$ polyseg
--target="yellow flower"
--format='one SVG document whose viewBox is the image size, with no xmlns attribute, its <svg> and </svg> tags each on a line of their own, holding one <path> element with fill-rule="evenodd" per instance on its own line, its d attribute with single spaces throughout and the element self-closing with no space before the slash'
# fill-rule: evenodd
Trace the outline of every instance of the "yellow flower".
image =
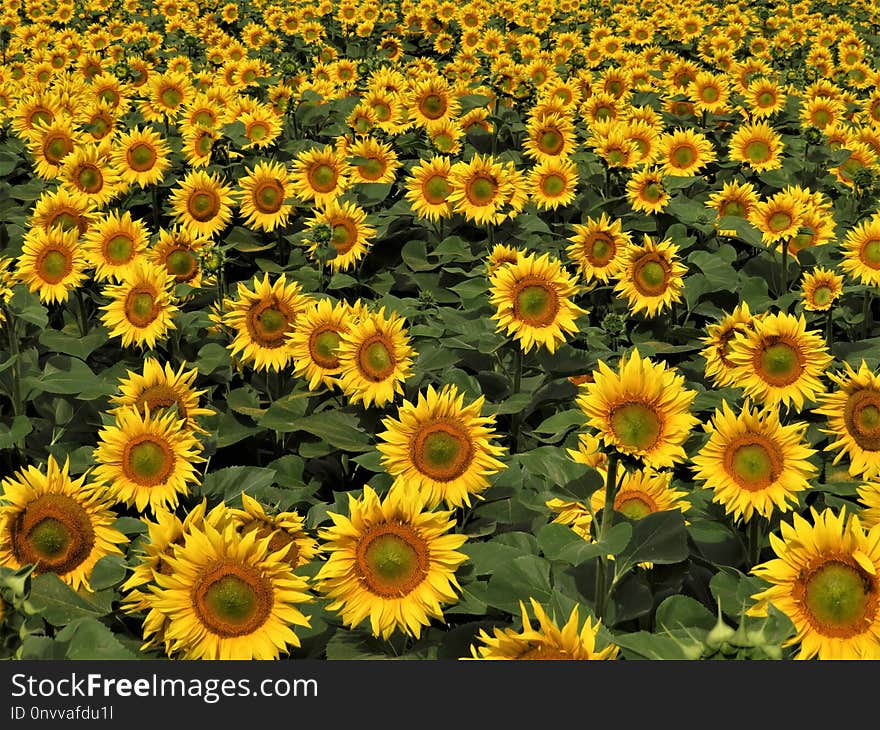
<svg viewBox="0 0 880 730">
<path fill-rule="evenodd" d="M 4 479 L 0 496 L 0 564 L 14 568 L 34 564 L 37 574 L 53 573 L 74 589 L 91 590 L 88 582 L 95 564 L 106 555 L 123 555 L 118 546 L 127 542 L 127 537 L 112 527 L 117 517 L 110 509 L 111 503 L 103 490 L 85 484 L 85 475 L 73 480 L 69 474 L 69 460 L 61 467 L 50 454 L 45 469 L 29 466 Z"/>
<path fill-rule="evenodd" d="M 354 629 L 368 618 L 373 635 L 388 639 L 397 629 L 417 638 L 432 619 L 443 620 L 441 603 L 457 603 L 460 588 L 454 572 L 468 557 L 457 550 L 468 539 L 465 535 L 451 532 L 455 525 L 451 511 L 426 511 L 418 493 L 399 490 L 388 494 L 381 502 L 373 488 L 366 486 L 360 499 L 349 495 L 349 516 L 329 512 L 334 526 L 320 530 L 319 535 L 328 558 L 315 577 L 318 590 L 329 598 L 328 610 L 339 612 L 345 625 Z"/>
<path fill-rule="evenodd" d="M 103 293 L 112 300 L 101 308 L 104 312 L 100 319 L 112 337 L 121 337 L 122 346 L 127 347 L 133 344 L 153 348 L 158 340 L 166 335 L 168 330 L 175 328 L 173 317 L 178 310 L 171 293 L 173 279 L 165 270 L 141 258 L 135 261 L 128 276 L 119 284 L 105 286 Z"/>
<path fill-rule="evenodd" d="M 77 229 L 67 230 L 57 226 L 47 230 L 40 228 L 33 228 L 26 234 L 22 251 L 18 259 L 16 274 L 17 279 L 26 284 L 31 292 L 38 293 L 41 302 L 67 302 L 70 292 L 80 286 L 86 279 L 85 271 L 87 264 L 85 253 L 78 243 Z"/>
<path fill-rule="evenodd" d="M 678 248 L 669 240 L 663 240 L 658 243 L 646 234 L 642 245 L 630 244 L 623 253 L 621 267 L 617 274 L 618 280 L 613 292 L 626 298 L 630 311 L 634 313 L 644 310 L 648 316 L 655 316 L 683 298 L 684 286 L 683 276 L 687 273 L 687 268 L 677 257 Z"/>
</svg>

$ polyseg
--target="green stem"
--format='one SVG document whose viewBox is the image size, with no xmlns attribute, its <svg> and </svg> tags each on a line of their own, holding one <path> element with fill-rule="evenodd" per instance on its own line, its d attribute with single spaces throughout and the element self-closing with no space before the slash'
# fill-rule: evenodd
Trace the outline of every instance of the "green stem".
<svg viewBox="0 0 880 730">
<path fill-rule="evenodd" d="M 523 354 L 521 349 L 518 344 L 514 344 L 514 361 L 511 394 L 515 395 L 520 392 L 523 366 Z M 522 414 L 520 410 L 513 414 L 511 422 L 511 453 L 517 453 L 519 449 L 519 437 Z"/>
<path fill-rule="evenodd" d="M 77 317 L 80 334 L 81 337 L 85 337 L 88 331 L 88 317 L 86 311 L 85 301 L 82 292 L 81 288 L 77 287 L 74 291 L 77 304 Z"/>
<path fill-rule="evenodd" d="M 785 294 L 788 289 L 788 278 L 787 274 L 788 262 L 788 251 L 790 242 L 787 238 L 783 243 L 782 250 L 781 281 L 780 294 Z"/>
<path fill-rule="evenodd" d="M 14 416 L 18 416 L 23 414 L 23 405 L 21 395 L 21 375 L 20 352 L 18 338 L 18 330 L 17 321 L 7 307 L 6 314 L 6 318 L 10 352 L 10 356 L 13 361 L 12 370 L 12 381 L 11 396 Z"/>
<path fill-rule="evenodd" d="M 161 219 L 161 207 L 159 185 L 154 185 L 152 189 L 152 208 L 154 228 L 158 231 L 160 227 Z"/>
<path fill-rule="evenodd" d="M 617 488 L 617 473 L 619 462 L 619 454 L 614 450 L 609 456 L 605 488 L 605 502 L 602 510 L 598 533 L 598 542 L 603 543 L 606 539 L 611 526 L 614 510 L 614 504 Z M 600 555 L 597 567 L 595 590 L 595 611 L 597 619 L 603 620 L 606 609 L 609 591 L 606 587 L 609 560 L 607 556 Z"/>
<path fill-rule="evenodd" d="M 749 523 L 748 542 L 749 555 L 748 558 L 750 570 L 760 562 L 760 555 L 763 541 L 762 520 L 757 514 L 753 514 Z"/>
<path fill-rule="evenodd" d="M 826 314 L 825 331 L 825 339 L 828 349 L 830 350 L 833 344 L 833 308 L 829 308 Z"/>
<path fill-rule="evenodd" d="M 862 339 L 867 339 L 869 332 L 869 317 L 872 300 L 872 294 L 869 289 L 866 289 L 863 297 L 862 320 Z"/>
</svg>

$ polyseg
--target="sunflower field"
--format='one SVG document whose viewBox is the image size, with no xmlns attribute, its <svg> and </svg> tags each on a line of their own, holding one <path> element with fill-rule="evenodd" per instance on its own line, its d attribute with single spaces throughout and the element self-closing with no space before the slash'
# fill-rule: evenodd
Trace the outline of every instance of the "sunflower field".
<svg viewBox="0 0 880 730">
<path fill-rule="evenodd" d="M 741 1 L 479 0 L 0 0 L 0 659 L 880 659 L 880 170 L 880 10 L 872 0 Z"/>
</svg>

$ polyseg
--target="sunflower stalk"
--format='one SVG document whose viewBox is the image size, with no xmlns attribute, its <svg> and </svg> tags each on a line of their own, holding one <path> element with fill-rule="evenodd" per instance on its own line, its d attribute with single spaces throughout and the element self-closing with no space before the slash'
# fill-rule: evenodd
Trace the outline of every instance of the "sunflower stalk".
<svg viewBox="0 0 880 730">
<path fill-rule="evenodd" d="M 763 540 L 763 533 L 761 519 L 757 514 L 753 514 L 749 523 L 748 538 L 748 548 L 749 554 L 748 559 L 750 569 L 759 563 Z"/>
<path fill-rule="evenodd" d="M 76 310 L 78 327 L 81 337 L 85 337 L 88 332 L 88 319 L 84 297 L 83 296 L 81 287 L 76 287 L 74 291 L 77 306 Z"/>
<path fill-rule="evenodd" d="M 825 330 L 825 339 L 828 349 L 830 350 L 833 344 L 833 308 L 829 308 L 826 313 Z"/>
<path fill-rule="evenodd" d="M 512 396 L 517 394 L 521 391 L 521 386 L 523 363 L 523 354 L 521 348 L 517 345 L 514 349 L 514 358 L 513 373 L 511 387 L 511 392 Z M 520 432 L 522 415 L 521 411 L 518 411 L 513 414 L 511 424 L 511 453 L 517 453 L 519 450 L 519 436 Z"/>
<path fill-rule="evenodd" d="M 870 290 L 866 288 L 863 299 L 862 316 L 862 335 L 861 339 L 867 339 L 869 334 L 869 319 L 871 311 L 872 300 L 873 296 Z"/>
<path fill-rule="evenodd" d="M 6 319 L 7 325 L 6 329 L 8 334 L 10 357 L 12 361 L 12 382 L 10 395 L 12 402 L 13 412 L 13 416 L 18 416 L 23 414 L 23 405 L 21 395 L 21 372 L 20 353 L 18 337 L 18 325 L 17 320 L 6 307 Z"/>
<path fill-rule="evenodd" d="M 788 289 L 788 278 L 787 274 L 788 264 L 788 251 L 790 243 L 790 239 L 786 239 L 783 243 L 782 250 L 781 275 L 780 296 L 786 293 Z"/>
<path fill-rule="evenodd" d="M 598 540 L 600 544 L 606 540 L 611 526 L 614 510 L 614 504 L 617 488 L 617 474 L 619 462 L 619 455 L 615 450 L 609 454 L 605 490 L 605 500 L 599 525 Z M 613 584 L 607 588 L 607 576 L 609 564 L 608 556 L 600 555 L 597 567 L 595 587 L 595 613 L 598 620 L 604 620 L 607 603 Z"/>
</svg>

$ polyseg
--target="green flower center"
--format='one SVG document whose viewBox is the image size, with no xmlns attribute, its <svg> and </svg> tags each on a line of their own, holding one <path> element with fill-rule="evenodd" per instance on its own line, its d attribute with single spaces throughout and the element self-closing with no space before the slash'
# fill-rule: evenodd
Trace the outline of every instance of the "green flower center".
<svg viewBox="0 0 880 730">
<path fill-rule="evenodd" d="M 121 265 L 127 263 L 132 259 L 134 252 L 134 248 L 132 240 L 128 236 L 119 234 L 111 238 L 106 247 L 106 256 L 112 265 Z"/>
<path fill-rule="evenodd" d="M 362 356 L 361 360 L 366 373 L 377 380 L 384 380 L 394 367 L 394 359 L 389 349 L 385 343 L 380 340 L 376 340 L 366 345 L 362 351 Z"/>
<path fill-rule="evenodd" d="M 205 592 L 205 603 L 215 617 L 226 623 L 234 625 L 241 625 L 250 621 L 256 611 L 258 604 L 258 596 L 250 584 L 237 576 L 231 575 L 226 575 L 210 585 Z"/>
<path fill-rule="evenodd" d="M 155 305 L 155 298 L 150 292 L 137 292 L 130 298 L 129 305 L 129 313 L 135 318 L 144 319 L 153 314 Z"/>
<path fill-rule="evenodd" d="M 864 244 L 861 249 L 861 257 L 862 261 L 872 268 L 880 268 L 880 239 L 871 239 Z"/>
<path fill-rule="evenodd" d="M 310 177 L 313 188 L 321 193 L 326 193 L 334 189 L 336 185 L 337 177 L 335 169 L 329 165 L 323 163 L 316 166 L 312 171 Z"/>
<path fill-rule="evenodd" d="M 652 261 L 643 266 L 640 273 L 643 281 L 646 285 L 653 288 L 664 283 L 666 273 L 664 267 L 656 261 Z"/>
<path fill-rule="evenodd" d="M 608 262 L 614 254 L 614 248 L 611 241 L 601 236 L 594 238 L 590 258 L 592 263 L 602 265 Z"/>
<path fill-rule="evenodd" d="M 420 472 L 437 481 L 448 482 L 457 478 L 466 472 L 473 458 L 473 448 L 468 435 L 460 423 L 451 420 L 428 423 L 422 426 L 412 443 L 410 456 L 413 463 Z"/>
<path fill-rule="evenodd" d="M 86 166 L 78 172 L 77 179 L 79 186 L 84 192 L 93 193 L 100 191 L 103 186 L 103 177 L 99 170 L 92 166 Z"/>
<path fill-rule="evenodd" d="M 56 283 L 67 273 L 70 267 L 70 261 L 68 256 L 63 252 L 56 250 L 51 250 L 43 257 L 41 266 L 43 277 L 47 280 Z"/>
<path fill-rule="evenodd" d="M 369 180 L 377 180 L 384 174 L 386 165 L 382 161 L 375 158 L 368 158 L 359 168 L 362 177 Z"/>
<path fill-rule="evenodd" d="M 339 333 L 333 329 L 328 328 L 318 332 L 312 337 L 312 358 L 322 367 L 326 369 L 332 369 L 338 367 L 339 363 L 337 353 L 341 340 Z"/>
<path fill-rule="evenodd" d="M 553 173 L 543 177 L 542 185 L 543 193 L 549 197 L 558 197 L 565 191 L 566 185 L 565 178 L 558 174 Z"/>
<path fill-rule="evenodd" d="M 803 601 L 813 620 L 823 628 L 834 630 L 855 629 L 866 620 L 872 589 L 871 580 L 855 567 L 836 561 L 830 561 L 814 571 L 806 581 L 803 597 Z"/>
<path fill-rule="evenodd" d="M 165 472 L 170 471 L 169 454 L 165 445 L 147 438 L 131 446 L 126 463 L 127 471 L 131 472 L 139 483 L 149 482 L 156 483 L 164 481 L 161 477 Z"/>
<path fill-rule="evenodd" d="M 189 198 L 189 213 L 197 221 L 204 222 L 214 217 L 218 211 L 219 201 L 214 193 L 210 191 L 197 191 Z"/>
<path fill-rule="evenodd" d="M 408 525 L 400 523 L 384 523 L 374 527 L 362 537 L 356 549 L 355 568 L 371 592 L 386 598 L 401 597 L 408 594 L 424 580 L 429 566 L 429 553 L 425 541 Z"/>
<path fill-rule="evenodd" d="M 284 201 L 284 191 L 281 185 L 278 181 L 273 180 L 262 183 L 256 190 L 254 197 L 255 206 L 261 213 L 270 214 L 278 212 L 282 206 Z"/>
<path fill-rule="evenodd" d="M 430 119 L 437 119 L 443 116 L 447 108 L 447 104 L 443 98 L 436 94 L 430 94 L 422 99 L 420 107 L 423 115 Z"/>
<path fill-rule="evenodd" d="M 197 260 L 192 252 L 182 249 L 177 249 L 170 253 L 166 259 L 166 269 L 179 280 L 183 280 L 192 275 L 197 267 Z"/>
<path fill-rule="evenodd" d="M 57 164 L 73 150 L 72 144 L 67 137 L 56 137 L 47 144 L 44 149 L 44 155 L 50 163 Z"/>
<path fill-rule="evenodd" d="M 49 516 L 35 525 L 28 535 L 28 541 L 32 549 L 37 555 L 49 560 L 57 559 L 66 553 L 72 539 L 70 531 L 64 523 Z"/>
<path fill-rule="evenodd" d="M 288 326 L 288 320 L 284 313 L 278 309 L 270 307 L 263 310 L 259 316 L 260 328 L 266 333 L 271 335 L 280 332 Z"/>
<path fill-rule="evenodd" d="M 767 224 L 771 232 L 778 233 L 787 229 L 793 224 L 793 217 L 787 212 L 780 211 L 772 214 L 769 218 Z"/>
<path fill-rule="evenodd" d="M 182 94 L 178 89 L 172 88 L 167 88 L 161 92 L 160 97 L 163 104 L 165 106 L 172 109 L 176 108 L 181 103 L 183 98 Z"/>
<path fill-rule="evenodd" d="M 662 431 L 662 423 L 655 410 L 642 403 L 627 403 L 613 409 L 610 416 L 610 423 L 613 433 L 623 450 L 635 452 L 649 451 L 659 439 Z"/>
<path fill-rule="evenodd" d="M 423 194 L 427 202 L 432 205 L 440 205 L 444 203 L 451 191 L 448 183 L 446 179 L 439 175 L 434 175 L 423 185 Z"/>
<path fill-rule="evenodd" d="M 781 385 L 790 383 L 797 379 L 803 369 L 801 365 L 797 350 L 789 344 L 783 341 L 767 346 L 760 355 L 760 373 L 763 378 L 771 383 Z"/>
<path fill-rule="evenodd" d="M 467 190 L 470 202 L 475 205 L 486 205 L 494 200 L 498 187 L 495 181 L 486 177 L 479 176 L 468 185 Z"/>
<path fill-rule="evenodd" d="M 734 448 L 732 455 L 729 471 L 738 484 L 747 489 L 756 490 L 765 488 L 774 482 L 779 474 L 781 464 L 779 454 L 770 452 L 769 444 L 752 442 Z"/>
<path fill-rule="evenodd" d="M 775 95 L 768 91 L 765 91 L 758 95 L 757 100 L 759 106 L 763 108 L 769 107 L 774 105 L 776 101 Z"/>
<path fill-rule="evenodd" d="M 545 327 L 550 325 L 555 321 L 559 306 L 559 299 L 558 295 L 551 285 L 544 281 L 532 280 L 528 279 L 521 283 L 514 300 L 514 316 L 518 319 L 533 327 Z"/>
<path fill-rule="evenodd" d="M 655 203 L 660 201 L 663 195 L 663 189 L 657 182 L 650 182 L 642 191 L 642 197 L 650 202 Z"/>
<path fill-rule="evenodd" d="M 128 150 L 128 159 L 130 167 L 135 171 L 142 172 L 149 170 L 154 166 L 157 159 L 156 151 L 151 145 L 144 143 L 137 143 Z"/>
<path fill-rule="evenodd" d="M 653 506 L 643 498 L 639 496 L 632 496 L 626 495 L 626 498 L 622 500 L 616 505 L 615 510 L 634 520 L 639 520 L 646 516 L 654 511 Z"/>
<path fill-rule="evenodd" d="M 564 138 L 558 131 L 552 130 L 548 130 L 543 132 L 540 136 L 538 145 L 541 151 L 550 155 L 558 155 L 564 146 Z"/>
<path fill-rule="evenodd" d="M 268 127 L 262 123 L 252 123 L 247 131 L 248 138 L 252 141 L 258 141 L 264 139 L 269 133 Z"/>
<path fill-rule="evenodd" d="M 719 92 L 717 88 L 711 86 L 707 86 L 702 89 L 702 101 L 711 103 L 717 101 L 719 97 Z"/>
<path fill-rule="evenodd" d="M 722 206 L 721 211 L 721 216 L 729 216 L 744 217 L 746 210 L 744 205 L 738 201 L 729 201 Z"/>
<path fill-rule="evenodd" d="M 832 301 L 833 293 L 830 287 L 826 286 L 821 286 L 814 289 L 812 296 L 813 304 L 822 307 L 827 306 Z"/>
<path fill-rule="evenodd" d="M 689 145 L 682 145 L 675 148 L 671 156 L 674 163 L 681 168 L 687 168 L 694 164 L 697 158 L 697 154 L 695 149 Z"/>
<path fill-rule="evenodd" d="M 745 150 L 746 155 L 751 162 L 759 163 L 767 161 L 770 156 L 770 148 L 768 144 L 760 139 L 747 143 Z"/>
</svg>

